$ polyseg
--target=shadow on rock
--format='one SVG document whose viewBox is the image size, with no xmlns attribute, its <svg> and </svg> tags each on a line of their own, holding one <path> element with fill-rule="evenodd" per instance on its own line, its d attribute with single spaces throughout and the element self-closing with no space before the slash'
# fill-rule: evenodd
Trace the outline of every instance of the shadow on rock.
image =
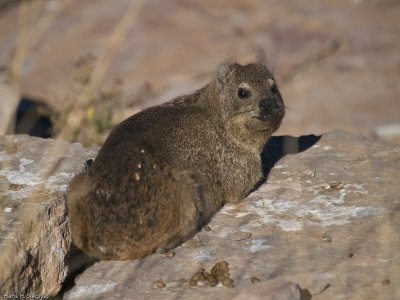
<svg viewBox="0 0 400 300">
<path fill-rule="evenodd" d="M 255 190 L 266 181 L 271 170 L 277 162 L 287 154 L 296 154 L 304 151 L 316 144 L 320 140 L 321 136 L 312 135 L 304 135 L 299 137 L 287 136 L 273 136 L 264 147 L 262 154 L 263 174 L 263 179 L 259 182 L 255 188 Z"/>
<path fill-rule="evenodd" d="M 64 294 L 75 286 L 75 279 L 81 274 L 88 268 L 94 265 L 98 260 L 88 256 L 77 248 L 74 244 L 72 244 L 70 253 L 67 258 L 68 272 L 69 274 L 63 284 L 59 293 L 55 296 L 50 298 L 50 300 L 61 300 Z"/>
</svg>

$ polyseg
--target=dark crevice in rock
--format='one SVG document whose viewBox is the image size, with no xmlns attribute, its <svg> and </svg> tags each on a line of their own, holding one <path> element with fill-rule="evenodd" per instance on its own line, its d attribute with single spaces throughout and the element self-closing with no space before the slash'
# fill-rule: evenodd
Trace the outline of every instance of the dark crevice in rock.
<svg viewBox="0 0 400 300">
<path fill-rule="evenodd" d="M 50 108 L 43 102 L 25 97 L 22 97 L 18 105 L 17 109 L 17 113 L 15 127 L 15 133 L 20 134 L 28 134 L 32 136 L 40 137 L 45 138 L 50 138 L 52 135 L 52 131 L 53 125 L 50 118 L 51 112 Z"/>
<path fill-rule="evenodd" d="M 81 274 L 89 267 L 92 265 L 87 265 L 89 266 L 84 266 L 79 269 L 78 269 L 73 273 L 69 275 L 63 284 L 61 288 L 61 289 L 57 295 L 49 299 L 54 300 L 62 299 L 64 294 L 69 291 L 73 289 L 75 286 L 75 279 Z"/>
<path fill-rule="evenodd" d="M 67 277 L 62 286 L 58 294 L 51 299 L 53 300 L 62 299 L 63 295 L 70 290 L 75 286 L 75 279 L 81 274 L 88 268 L 95 264 L 98 261 L 88 256 L 76 248 L 76 246 L 72 243 L 70 253 L 66 259 L 68 267 L 68 273 Z"/>
</svg>

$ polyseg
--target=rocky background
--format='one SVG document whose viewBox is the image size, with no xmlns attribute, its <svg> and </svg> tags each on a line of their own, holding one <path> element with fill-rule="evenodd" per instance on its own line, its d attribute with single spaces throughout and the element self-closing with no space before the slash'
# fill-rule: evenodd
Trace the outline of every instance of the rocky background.
<svg viewBox="0 0 400 300">
<path fill-rule="evenodd" d="M 276 0 L 167 1 L 143 0 L 92 1 L 62 0 L 5 1 L 0 3 L 0 297 L 47 296 L 69 299 L 149 298 L 154 299 L 274 299 L 393 299 L 400 299 L 400 222 L 399 182 L 400 142 L 400 21 L 400 3 L 395 0 L 280 1 Z M 84 148 L 102 143 L 113 126 L 134 113 L 200 87 L 211 79 L 218 64 L 227 59 L 246 63 L 262 58 L 276 77 L 288 109 L 281 128 L 265 149 L 264 156 L 267 180 L 240 205 L 224 207 L 202 232 L 167 256 L 154 255 L 140 261 L 122 262 L 100 262 L 78 272 L 79 258 L 72 248 L 64 202 L 68 182 L 83 166 L 86 159 L 95 157 L 98 147 Z M 15 133 L 24 133 L 56 139 L 39 139 Z"/>
<path fill-rule="evenodd" d="M 34 101 L 31 111 L 21 107 L 16 132 L 29 133 L 35 125 L 32 120 L 45 116 L 51 120 L 51 135 L 72 141 L 80 141 L 86 145 L 100 144 L 113 126 L 128 116 L 146 107 L 166 101 L 177 95 L 190 92 L 209 81 L 218 64 L 225 60 L 234 60 L 244 63 L 264 56 L 266 65 L 273 70 L 289 110 L 278 134 L 301 135 L 307 133 L 321 134 L 337 128 L 400 143 L 400 100 L 400 53 L 400 24 L 398 20 L 400 5 L 397 0 L 346 0 L 324 1 L 237 0 L 203 1 L 175 0 L 168 1 L 148 0 L 87 1 L 67 0 L 34 0 L 30 1 L 13 1 L 22 5 L 8 5 L 0 10 L 0 67 L 2 78 L 17 95 L 0 98 L 11 109 L 2 109 L 0 119 L 7 120 L 20 99 Z M 0 131 L 4 133 L 7 127 L 0 124 Z M 12 126 L 7 131 L 14 132 Z"/>
</svg>

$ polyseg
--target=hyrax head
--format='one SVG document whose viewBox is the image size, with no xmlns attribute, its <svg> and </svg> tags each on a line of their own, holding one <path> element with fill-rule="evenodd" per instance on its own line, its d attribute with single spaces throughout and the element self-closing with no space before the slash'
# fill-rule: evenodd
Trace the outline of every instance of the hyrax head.
<svg viewBox="0 0 400 300">
<path fill-rule="evenodd" d="M 220 91 L 219 107 L 221 108 L 223 121 L 231 128 L 235 131 L 240 131 L 241 135 L 245 134 L 245 130 L 249 133 L 254 132 L 258 135 L 262 132 L 268 136 L 278 129 L 285 113 L 285 107 L 274 78 L 269 70 L 264 66 L 260 64 L 249 64 L 244 66 L 236 64 L 223 64 L 219 68 L 216 74 L 217 87 Z"/>
</svg>

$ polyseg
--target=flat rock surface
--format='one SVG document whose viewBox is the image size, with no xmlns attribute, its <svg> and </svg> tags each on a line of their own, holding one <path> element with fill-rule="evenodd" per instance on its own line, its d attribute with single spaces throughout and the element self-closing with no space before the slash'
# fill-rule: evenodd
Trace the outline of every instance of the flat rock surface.
<svg viewBox="0 0 400 300">
<path fill-rule="evenodd" d="M 135 111 L 168 100 L 172 97 L 193 91 L 209 80 L 217 65 L 228 58 L 245 62 L 255 53 L 264 52 L 267 58 L 266 63 L 275 73 L 288 109 L 280 134 L 300 135 L 306 132 L 322 133 L 338 128 L 369 135 L 375 125 L 399 122 L 400 68 L 400 21 L 400 2 L 395 0 L 347 0 L 323 1 L 315 0 L 295 1 L 265 0 L 195 1 L 185 0 L 155 1 L 107 0 L 85 1 L 67 0 L 63 1 L 34 1 L 24 10 L 14 6 L 0 14 L 0 69 L 12 67 L 16 60 L 21 61 L 21 96 L 44 101 L 56 111 L 61 111 L 65 104 L 72 101 L 71 92 L 80 93 L 76 80 L 80 71 L 76 69 L 91 57 L 103 61 L 98 88 L 107 88 L 118 82 L 129 103 L 115 102 L 113 107 L 130 106 Z M 112 44 L 110 36 L 116 37 L 117 44 Z M 395 138 L 399 141 L 400 133 L 397 129 Z M 137 9 L 132 9 L 131 3 L 137 4 Z M 139 96 L 147 92 L 148 97 Z M 120 26 L 123 19 L 126 25 Z"/>
<path fill-rule="evenodd" d="M 57 294 L 68 274 L 67 257 L 70 252 L 71 239 L 68 224 L 68 219 L 65 207 L 65 194 L 68 183 L 75 173 L 82 169 L 85 158 L 94 156 L 96 152 L 92 149 L 85 149 L 79 144 L 72 144 L 59 140 L 47 140 L 21 135 L 0 136 L 0 287 L 1 297 L 24 296 L 32 295 L 41 296 L 47 296 Z"/>
<path fill-rule="evenodd" d="M 175 256 L 169 257 L 157 253 L 141 260 L 131 261 L 101 261 L 87 269 L 75 279 L 76 285 L 64 294 L 64 299 L 229 299 L 261 299 L 262 291 L 273 293 L 277 291 L 288 299 L 313 299 L 400 299 L 400 206 L 399 191 L 400 147 L 374 141 L 364 137 L 340 131 L 334 131 L 321 137 L 306 136 L 299 139 L 274 137 L 265 153 L 267 181 L 238 205 L 227 205 L 212 218 L 208 230 L 203 230 L 193 238 L 174 250 Z M 211 287 L 204 283 L 194 286 L 189 285 L 190 278 L 202 267 L 208 272 L 219 261 L 228 261 L 234 287 L 217 286 Z"/>
</svg>

